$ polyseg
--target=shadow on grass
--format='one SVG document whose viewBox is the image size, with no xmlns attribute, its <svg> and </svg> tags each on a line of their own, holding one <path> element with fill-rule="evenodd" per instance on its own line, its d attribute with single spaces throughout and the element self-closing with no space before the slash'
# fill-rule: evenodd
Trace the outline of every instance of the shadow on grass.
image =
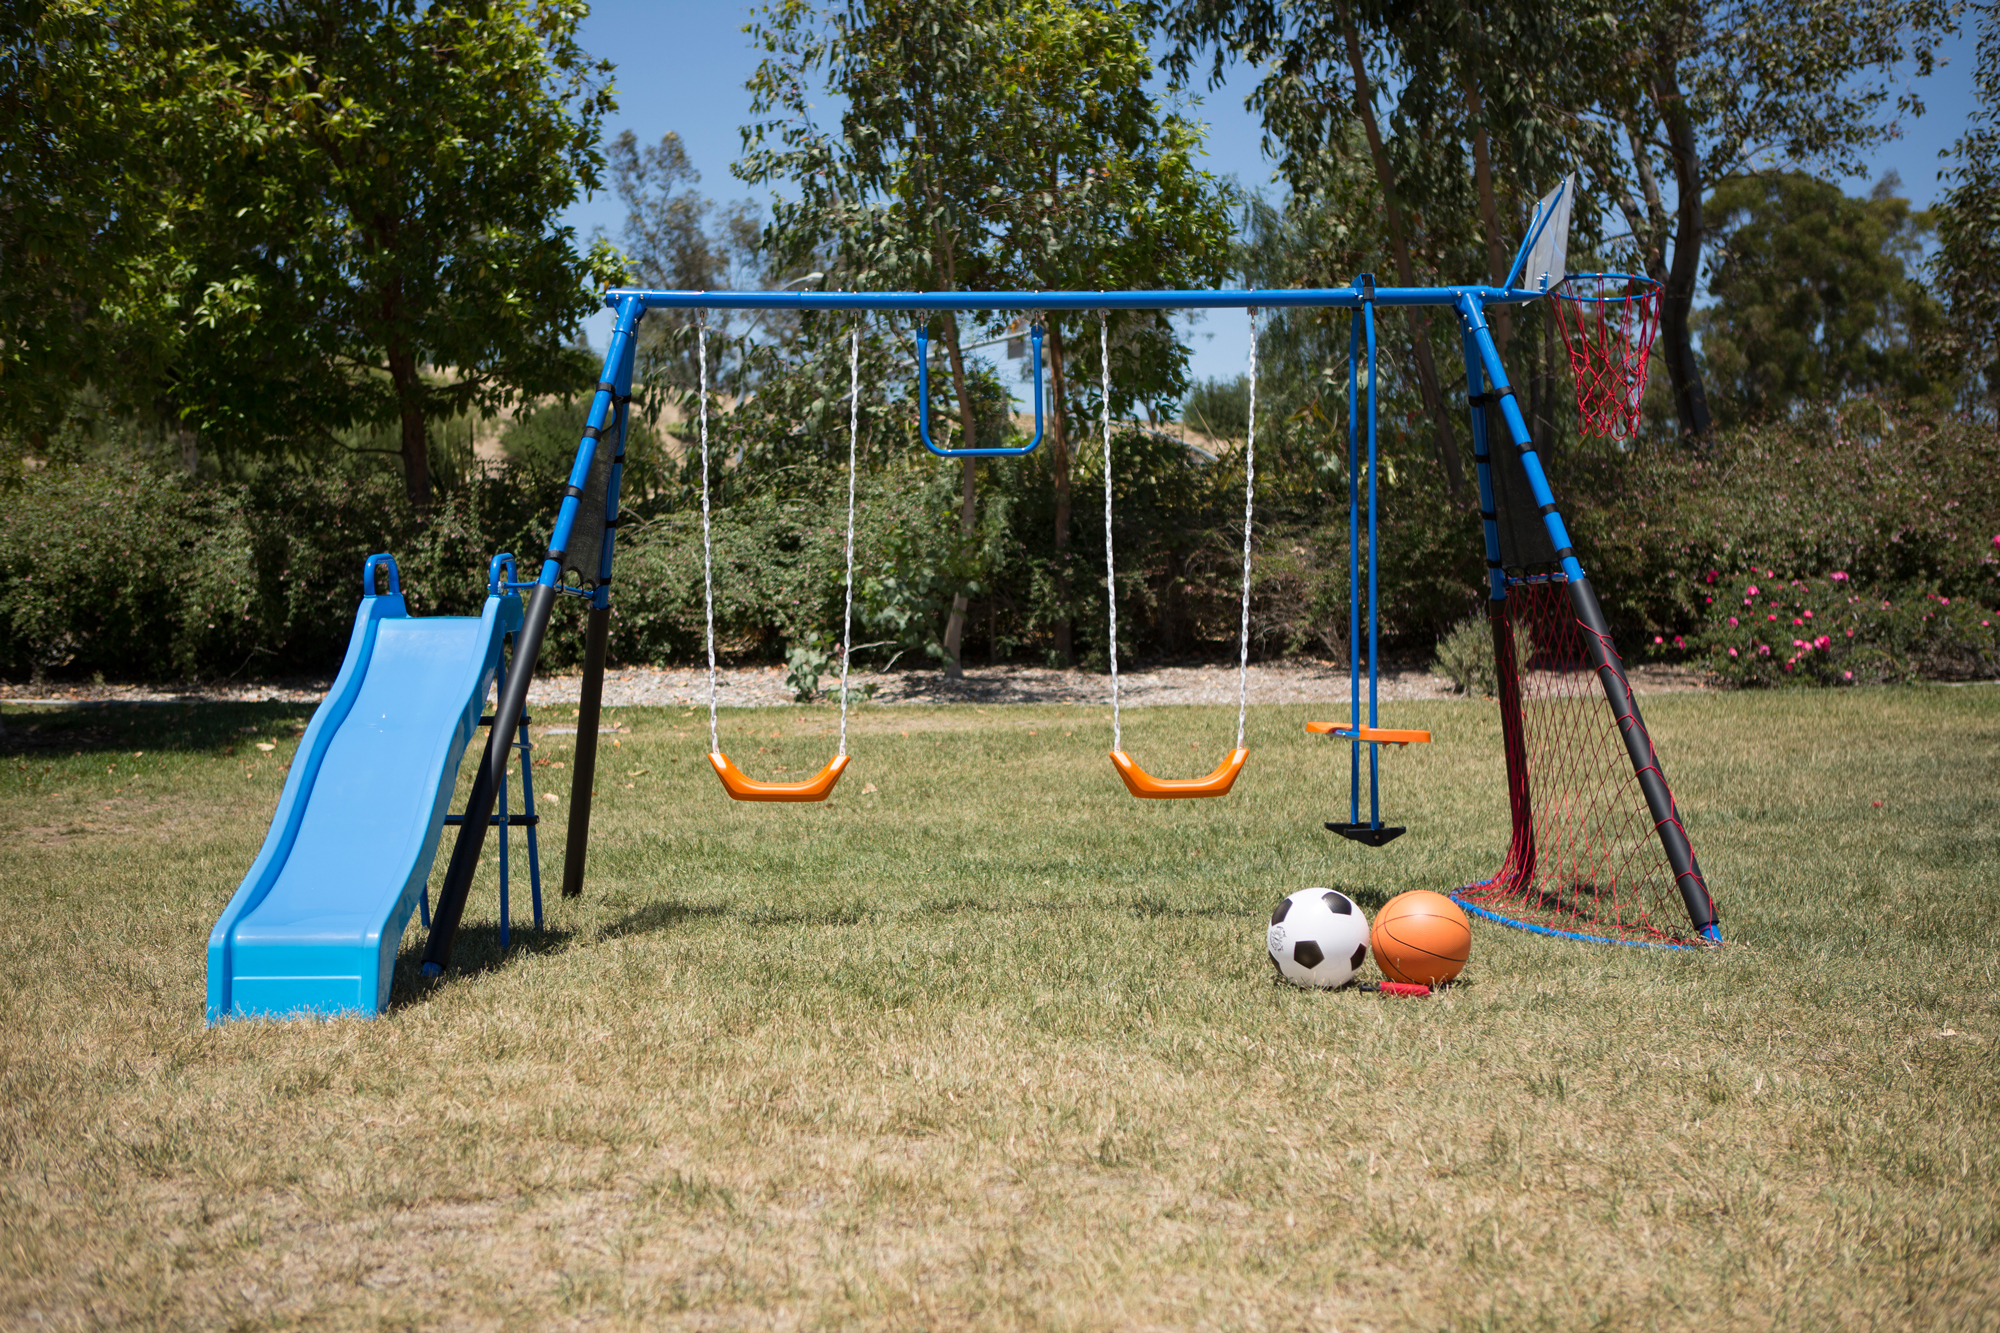
<svg viewBox="0 0 2000 1333">
<path fill-rule="evenodd" d="M 284 738 L 300 734 L 316 706 L 302 703 L 136 703 L 88 701 L 61 705 L 7 706 L 0 753 L 55 756 L 65 752 L 119 752 L 141 749 L 157 752 L 226 752 L 259 739 Z"/>
<path fill-rule="evenodd" d="M 721 904 L 693 905 L 678 901 L 648 903 L 605 927 L 600 937 L 607 940 L 665 932 L 676 928 L 692 920 L 732 915 L 733 909 Z"/>
<path fill-rule="evenodd" d="M 501 949 L 498 923 L 461 925 L 454 938 L 450 967 L 443 978 L 433 979 L 422 976 L 422 963 L 428 935 L 419 925 L 408 932 L 397 958 L 386 1012 L 425 1002 L 447 979 L 468 979 L 503 970 L 530 957 L 561 952 L 575 937 L 574 930 L 517 925 L 511 929 L 509 948 Z"/>
</svg>

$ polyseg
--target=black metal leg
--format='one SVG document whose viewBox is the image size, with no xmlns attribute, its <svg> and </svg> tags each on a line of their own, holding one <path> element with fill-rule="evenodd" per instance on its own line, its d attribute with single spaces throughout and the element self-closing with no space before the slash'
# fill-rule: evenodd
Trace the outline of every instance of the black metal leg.
<svg viewBox="0 0 2000 1333">
<path fill-rule="evenodd" d="M 581 895 L 586 861 L 608 631 L 609 607 L 592 606 L 587 619 L 584 669 L 581 684 L 562 895 L 573 898 Z"/>
</svg>

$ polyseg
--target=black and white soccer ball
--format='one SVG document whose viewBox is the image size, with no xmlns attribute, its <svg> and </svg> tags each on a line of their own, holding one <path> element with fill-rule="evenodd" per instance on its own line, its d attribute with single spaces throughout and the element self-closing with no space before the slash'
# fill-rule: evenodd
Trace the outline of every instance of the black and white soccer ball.
<svg viewBox="0 0 2000 1333">
<path fill-rule="evenodd" d="M 1274 968 L 1285 981 L 1301 987 L 1332 988 L 1349 983 L 1367 956 L 1370 926 L 1359 904 L 1337 891 L 1316 887 L 1297 891 L 1280 902 L 1271 914 L 1266 946 Z"/>
</svg>

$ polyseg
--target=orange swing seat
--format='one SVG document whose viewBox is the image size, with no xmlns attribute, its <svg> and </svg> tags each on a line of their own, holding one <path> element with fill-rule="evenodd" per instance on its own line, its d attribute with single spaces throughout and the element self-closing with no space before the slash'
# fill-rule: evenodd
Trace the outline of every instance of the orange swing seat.
<svg viewBox="0 0 2000 1333">
<path fill-rule="evenodd" d="M 843 754 L 832 759 L 811 780 L 795 783 L 760 782 L 747 778 L 722 752 L 710 752 L 708 757 L 729 796 L 737 801 L 770 802 L 821 802 L 830 795 L 849 762 L 850 756 Z"/>
<path fill-rule="evenodd" d="M 1211 773 L 1202 778 L 1174 780 L 1154 778 L 1139 767 L 1129 754 L 1121 750 L 1110 751 L 1110 758 L 1131 795 L 1146 799 L 1178 799 L 1216 797 L 1227 795 L 1243 769 L 1248 753 L 1247 748 L 1236 748 Z"/>
<path fill-rule="evenodd" d="M 1306 731 L 1312 734 L 1330 734 L 1339 739 L 1385 744 L 1406 745 L 1412 743 L 1430 743 L 1432 734 L 1426 730 L 1419 730 L 1359 727 L 1346 723 L 1322 722 L 1307 722 Z"/>
</svg>

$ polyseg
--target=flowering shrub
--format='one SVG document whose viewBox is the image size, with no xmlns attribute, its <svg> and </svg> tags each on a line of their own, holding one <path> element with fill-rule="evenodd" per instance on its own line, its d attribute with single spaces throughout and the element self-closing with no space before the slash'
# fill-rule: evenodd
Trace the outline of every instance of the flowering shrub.
<svg viewBox="0 0 2000 1333">
<path fill-rule="evenodd" d="M 1710 570 L 1700 580 L 1706 616 L 1692 635 L 1654 638 L 1653 654 L 1698 662 L 1726 681 L 1739 685 L 1840 685 L 1902 681 L 1923 677 L 1988 677 L 2000 672 L 2000 610 L 1972 598 L 1947 596 L 1932 590 L 1892 590 L 1863 586 L 1844 570 L 1811 579 L 1781 579 L 1769 568 L 1732 579 Z"/>
</svg>

